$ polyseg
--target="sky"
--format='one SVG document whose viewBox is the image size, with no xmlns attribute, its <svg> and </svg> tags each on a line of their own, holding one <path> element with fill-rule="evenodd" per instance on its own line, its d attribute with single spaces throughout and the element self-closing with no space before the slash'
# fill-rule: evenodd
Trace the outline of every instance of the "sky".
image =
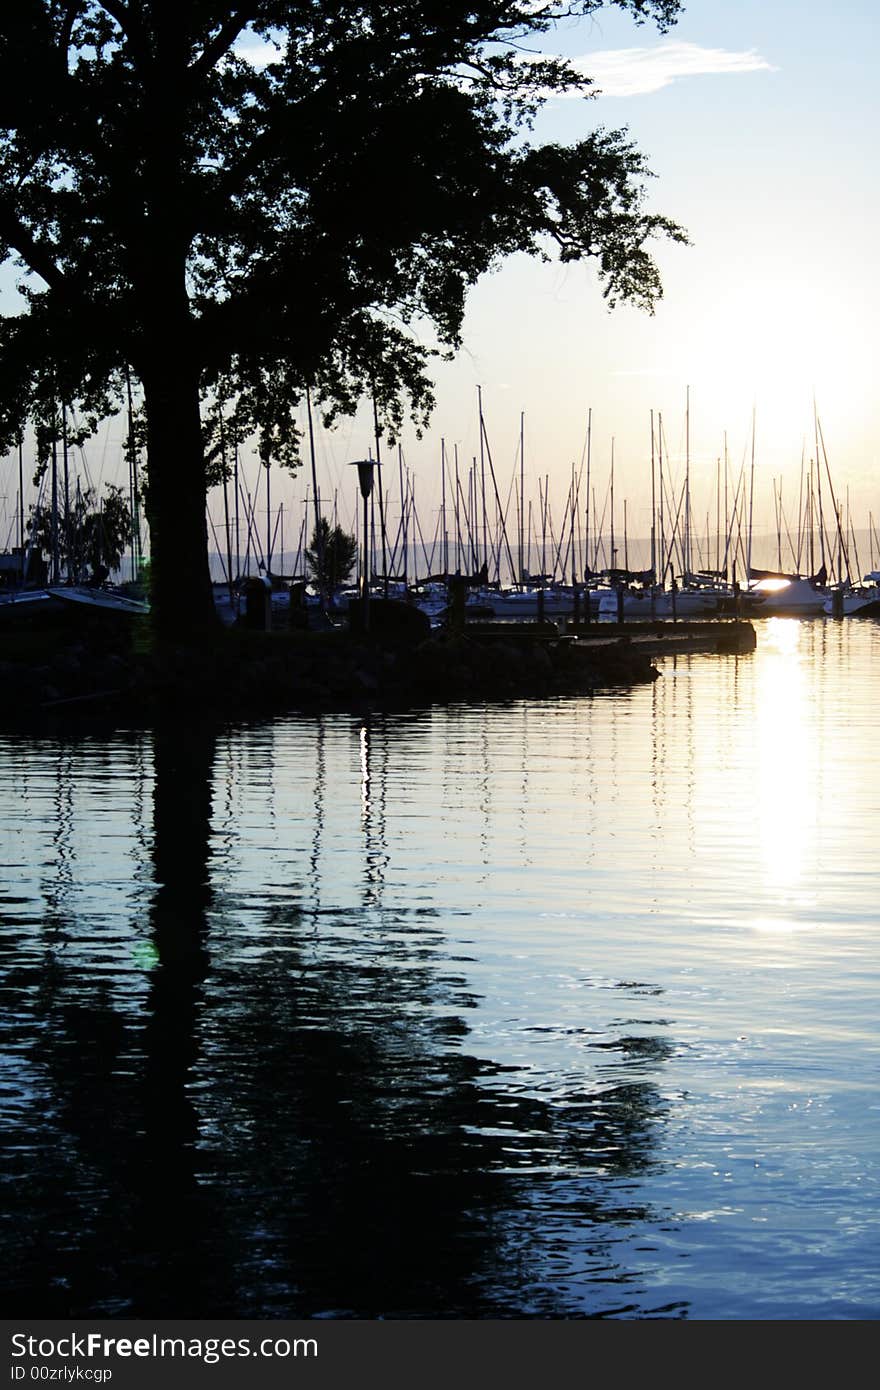
<svg viewBox="0 0 880 1390">
<path fill-rule="evenodd" d="M 775 528 L 775 494 L 781 486 L 784 513 L 796 517 L 802 458 L 815 455 L 814 398 L 836 493 L 856 517 L 880 510 L 880 410 L 874 385 L 880 303 L 874 249 L 880 212 L 875 167 L 878 131 L 877 64 L 880 30 L 871 0 L 843 0 L 832 7 L 802 0 L 690 0 L 679 23 L 664 36 L 618 12 L 604 12 L 595 24 L 571 24 L 555 36 L 558 48 L 594 77 L 603 94 L 587 104 L 570 99 L 551 101 L 537 131 L 549 139 L 577 139 L 598 123 L 610 129 L 626 126 L 651 167 L 650 205 L 686 227 L 691 246 L 656 245 L 665 293 L 653 316 L 627 307 L 608 311 L 590 266 L 545 266 L 519 257 L 473 291 L 465 328 L 465 352 L 441 377 L 436 427 L 474 452 L 475 384 L 482 387 L 483 408 L 497 470 L 509 473 L 516 455 L 520 412 L 524 413 L 526 469 L 565 481 L 582 458 L 589 410 L 594 478 L 608 471 L 614 442 L 616 496 L 629 496 L 632 520 L 650 516 L 650 416 L 661 416 L 671 463 L 683 459 L 688 398 L 691 478 L 709 509 L 725 447 L 731 469 L 750 463 L 754 430 L 756 516 Z"/>
<path fill-rule="evenodd" d="M 538 479 L 547 480 L 558 518 L 564 506 L 573 466 L 582 472 L 589 419 L 591 471 L 597 514 L 606 508 L 613 447 L 618 536 L 625 498 L 631 536 L 650 532 L 651 411 L 662 426 L 670 482 L 682 480 L 688 442 L 695 515 L 715 514 L 720 461 L 727 457 L 731 490 L 754 456 L 755 529 L 777 534 L 778 496 L 786 529 L 795 532 L 803 468 L 816 454 L 814 405 L 837 499 L 859 529 L 880 518 L 880 405 L 875 387 L 880 294 L 874 267 L 880 196 L 875 170 L 880 106 L 875 79 L 880 53 L 880 26 L 873 0 L 841 0 L 833 6 L 804 0 L 690 0 L 678 23 L 666 35 L 614 9 L 563 26 L 545 42 L 593 77 L 602 94 L 587 102 L 569 98 L 551 100 L 536 126 L 535 137 L 569 142 L 598 127 L 627 129 L 654 175 L 648 186 L 650 206 L 686 228 L 691 245 L 654 244 L 665 292 L 653 315 L 625 306 L 609 311 L 592 264 L 561 266 L 515 256 L 471 291 L 461 353 L 437 374 L 437 407 L 430 433 L 421 441 L 404 436 L 401 452 L 413 478 L 422 529 L 430 539 L 439 506 L 440 440 L 449 456 L 457 445 L 462 473 L 479 451 L 478 386 L 500 493 L 505 500 L 517 473 L 522 416 L 527 492 L 539 506 Z M 343 498 L 354 491 L 344 463 L 372 452 L 371 426 L 367 412 L 320 441 L 322 478 Z"/>
<path fill-rule="evenodd" d="M 735 0 L 689 0 L 679 22 L 665 35 L 611 7 L 588 21 L 568 21 L 544 42 L 593 76 L 600 93 L 594 100 L 552 99 L 536 126 L 535 138 L 574 141 L 597 127 L 626 128 L 652 170 L 649 205 L 686 228 L 691 245 L 654 244 L 665 293 L 653 316 L 626 306 L 609 311 L 592 264 L 561 266 L 517 256 L 481 281 L 471 293 L 460 354 L 437 372 L 437 405 L 431 430 L 420 442 L 411 431 L 402 438 L 402 463 L 413 479 L 422 530 L 430 537 L 439 509 L 441 438 L 450 457 L 457 447 L 463 473 L 479 449 L 477 394 L 480 387 L 488 443 L 503 498 L 517 471 L 522 417 L 527 490 L 538 506 L 538 479 L 546 480 L 560 514 L 574 467 L 582 469 L 589 418 L 592 483 L 601 510 L 613 449 L 619 531 L 626 498 L 630 533 L 646 535 L 650 526 L 651 413 L 662 423 L 669 482 L 682 477 L 687 438 L 695 515 L 714 513 L 719 460 L 726 456 L 732 481 L 755 457 L 755 525 L 775 529 L 779 492 L 786 523 L 795 526 L 802 467 L 815 453 L 814 401 L 836 494 L 857 526 L 880 525 L 880 405 L 874 388 L 880 297 L 874 266 L 880 211 L 875 165 L 880 101 L 875 84 L 880 37 L 874 0 Z M 319 486 L 347 523 L 356 503 L 355 473 L 346 465 L 374 448 L 368 411 L 330 433 L 319 431 Z M 305 509 L 308 468 L 292 480 L 275 479 L 271 506 L 285 501 L 287 546 Z M 110 477 L 117 445 L 112 435 L 96 442 L 91 455 L 95 474 Z M 384 457 L 387 485 L 396 496 L 397 454 Z"/>
</svg>

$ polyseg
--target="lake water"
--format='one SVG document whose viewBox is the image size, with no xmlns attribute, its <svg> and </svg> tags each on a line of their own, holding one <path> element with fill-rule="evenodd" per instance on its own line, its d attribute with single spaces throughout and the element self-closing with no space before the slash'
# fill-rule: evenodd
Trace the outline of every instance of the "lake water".
<svg viewBox="0 0 880 1390">
<path fill-rule="evenodd" d="M 584 697 L 371 716 L 287 717 L 255 725 L 0 741 L 2 1028 L 4 1308 L 30 1316 L 872 1319 L 880 1316 L 880 900 L 876 853 L 880 776 L 876 715 L 880 624 L 776 619 L 760 624 L 755 655 L 666 659 L 654 685 Z"/>
</svg>

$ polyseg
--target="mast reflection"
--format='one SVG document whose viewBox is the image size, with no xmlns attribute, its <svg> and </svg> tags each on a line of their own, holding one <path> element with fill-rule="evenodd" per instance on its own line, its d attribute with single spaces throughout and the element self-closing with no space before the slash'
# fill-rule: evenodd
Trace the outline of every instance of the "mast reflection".
<svg viewBox="0 0 880 1390">
<path fill-rule="evenodd" d="M 467 972 L 451 957 L 440 898 L 432 907 L 383 904 L 389 849 L 387 780 L 403 750 L 392 723 L 369 721 L 359 728 L 364 876 L 360 901 L 324 906 L 319 935 L 314 931 L 321 825 L 302 847 L 303 881 L 249 897 L 246 921 L 232 882 L 211 867 L 215 737 L 209 729 L 161 729 L 154 736 L 152 882 L 138 899 L 136 927 L 149 935 L 152 965 L 142 997 L 118 1003 L 85 959 L 59 967 L 79 1006 L 67 1014 L 52 1000 L 35 1020 L 48 1090 L 32 1120 L 40 1133 L 18 1220 L 29 1245 L 28 1302 L 49 1315 L 217 1317 L 428 1317 L 593 1316 L 653 1310 L 619 1255 L 621 1230 L 652 1220 L 634 1181 L 651 1166 L 664 1103 L 652 1078 L 669 1045 L 661 1038 L 597 1039 L 582 1065 L 544 1095 L 528 1069 L 478 1056 L 469 1043 L 477 1001 Z"/>
<path fill-rule="evenodd" d="M 379 905 L 382 901 L 389 858 L 386 840 L 386 778 L 388 759 L 388 748 L 383 721 L 368 715 L 358 729 L 361 780 L 361 824 L 364 841 L 365 871 L 364 884 L 364 905 Z M 374 746 L 378 742 L 380 757 L 374 759 Z M 378 760 L 378 772 L 373 766 Z"/>
</svg>

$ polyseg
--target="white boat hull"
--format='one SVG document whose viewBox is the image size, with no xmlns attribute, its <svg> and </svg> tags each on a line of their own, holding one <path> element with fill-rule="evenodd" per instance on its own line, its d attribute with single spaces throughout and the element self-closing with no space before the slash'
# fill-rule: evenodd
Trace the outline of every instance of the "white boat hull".
<svg viewBox="0 0 880 1390">
<path fill-rule="evenodd" d="M 880 585 L 874 585 L 869 588 L 857 589 L 831 596 L 825 600 L 824 611 L 828 616 L 853 616 L 858 615 L 871 616 L 880 615 Z"/>
<path fill-rule="evenodd" d="M 88 611 L 131 616 L 144 616 L 150 612 L 149 603 L 131 598 L 115 592 L 84 586 L 61 586 L 49 586 L 46 591 L 50 596 L 66 605 L 72 605 L 84 611 Z"/>
<path fill-rule="evenodd" d="M 673 593 L 667 590 L 651 592 L 647 590 L 623 591 L 623 619 L 645 620 L 705 616 L 716 613 L 718 608 L 717 596 L 710 591 L 681 589 Z M 617 590 L 602 592 L 598 609 L 600 617 L 615 618 L 619 616 L 620 595 Z"/>
<path fill-rule="evenodd" d="M 512 619 L 533 620 L 542 615 L 547 619 L 573 616 L 575 612 L 575 598 L 572 590 L 548 588 L 542 591 L 529 589 L 504 591 L 480 590 L 467 600 L 478 606 L 490 608 L 497 619 Z M 578 597 L 578 611 L 583 614 L 589 601 L 591 612 L 598 612 L 598 596 L 595 590 L 580 589 Z"/>
<path fill-rule="evenodd" d="M 754 605 L 750 610 L 751 616 L 810 616 L 824 613 L 827 593 L 813 585 L 809 579 L 798 577 L 779 587 L 769 587 L 769 581 L 760 581 L 747 592 Z"/>
</svg>

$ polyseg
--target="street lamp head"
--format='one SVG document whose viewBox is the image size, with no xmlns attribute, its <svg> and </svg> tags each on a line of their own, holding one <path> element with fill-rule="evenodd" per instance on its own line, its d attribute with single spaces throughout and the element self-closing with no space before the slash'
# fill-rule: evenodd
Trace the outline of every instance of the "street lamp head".
<svg viewBox="0 0 880 1390">
<path fill-rule="evenodd" d="M 365 500 L 370 497 L 373 487 L 375 461 L 370 459 L 353 462 L 350 466 L 357 467 L 359 478 L 360 491 L 362 496 Z"/>
</svg>

